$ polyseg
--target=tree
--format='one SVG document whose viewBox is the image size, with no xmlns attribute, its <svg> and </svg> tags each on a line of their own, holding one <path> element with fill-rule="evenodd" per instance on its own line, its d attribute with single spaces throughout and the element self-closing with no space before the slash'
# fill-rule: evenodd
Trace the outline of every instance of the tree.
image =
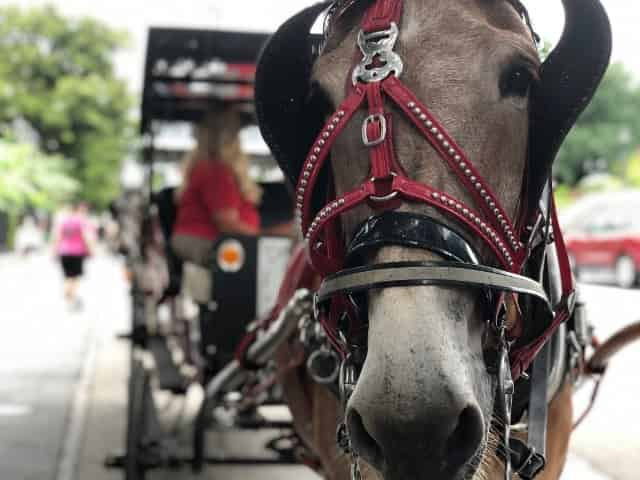
<svg viewBox="0 0 640 480">
<path fill-rule="evenodd" d="M 626 169 L 625 174 L 625 178 L 628 184 L 640 189 L 640 150 L 636 150 L 633 154 L 627 161 Z"/>
<path fill-rule="evenodd" d="M 78 185 L 66 172 L 65 160 L 61 157 L 44 154 L 31 145 L 2 141 L 0 145 L 0 192 L 0 210 L 14 216 L 20 214 L 28 207 L 35 207 L 52 210 L 64 202 L 77 191 Z"/>
<path fill-rule="evenodd" d="M 48 155 L 62 155 L 67 161 L 66 169 L 81 185 L 79 197 L 97 206 L 103 206 L 117 194 L 120 165 L 129 147 L 133 132 L 129 114 L 132 104 L 125 83 L 115 77 L 112 58 L 116 50 L 124 45 L 127 36 L 123 33 L 113 30 L 96 20 L 87 18 L 75 19 L 64 18 L 54 7 L 24 9 L 12 6 L 0 8 L 0 123 L 11 124 L 17 117 L 26 121 L 36 133 L 39 146 Z"/>
<path fill-rule="evenodd" d="M 624 162 L 640 144 L 640 89 L 636 84 L 632 76 L 621 63 L 613 63 L 607 72 L 600 87 L 591 103 L 579 119 L 560 151 L 555 167 L 555 175 L 562 182 L 574 184 L 594 169 L 605 170 L 611 172 L 619 172 L 624 170 Z"/>
</svg>

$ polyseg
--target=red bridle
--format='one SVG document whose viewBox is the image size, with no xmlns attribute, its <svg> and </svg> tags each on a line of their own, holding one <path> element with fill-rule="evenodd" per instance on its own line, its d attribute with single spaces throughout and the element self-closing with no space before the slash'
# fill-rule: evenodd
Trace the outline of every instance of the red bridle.
<svg viewBox="0 0 640 480">
<path fill-rule="evenodd" d="M 461 148 L 429 110 L 399 78 L 402 68 L 401 58 L 393 51 L 402 14 L 403 0 L 377 0 L 365 15 L 358 43 L 363 54 L 362 62 L 354 68 L 354 80 L 345 99 L 329 119 L 315 141 L 303 165 L 296 189 L 296 202 L 303 233 L 308 243 L 308 254 L 315 269 L 324 277 L 345 268 L 345 249 L 340 232 L 339 220 L 341 215 L 365 203 L 378 212 L 397 208 L 403 203 L 423 203 L 436 209 L 446 216 L 453 217 L 488 247 L 503 270 L 515 274 L 521 273 L 530 253 L 529 242 L 523 242 L 526 222 L 538 218 L 537 211 L 524 211 L 517 222 L 511 219 L 490 186 Z M 385 107 L 385 98 L 397 106 L 434 149 L 474 200 L 473 207 L 447 193 L 410 179 L 397 160 L 393 143 L 393 117 Z M 366 179 L 354 189 L 328 202 L 317 214 L 313 216 L 312 197 L 321 171 L 337 138 L 353 118 L 355 113 L 366 107 L 369 113 L 362 126 L 362 141 L 369 150 L 370 170 Z M 568 258 L 558 223 L 554 206 L 551 215 L 561 274 L 563 302 L 556 311 L 553 323 L 540 338 L 520 351 L 512 352 L 511 361 L 515 378 L 525 369 L 559 324 L 568 318 L 570 311 L 568 300 L 574 289 Z"/>
</svg>

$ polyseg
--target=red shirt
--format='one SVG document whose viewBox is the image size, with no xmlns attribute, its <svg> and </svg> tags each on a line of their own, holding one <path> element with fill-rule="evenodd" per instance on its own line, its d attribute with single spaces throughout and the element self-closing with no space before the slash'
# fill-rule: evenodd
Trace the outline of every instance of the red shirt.
<svg viewBox="0 0 640 480">
<path fill-rule="evenodd" d="M 198 161 L 192 169 L 189 176 L 187 186 L 180 199 L 174 233 L 193 236 L 215 241 L 219 233 L 213 219 L 213 214 L 222 210 L 238 210 L 239 218 L 243 223 L 255 228 L 256 233 L 258 233 L 260 222 L 258 211 L 254 205 L 243 197 L 231 169 L 222 163 L 215 161 Z"/>
</svg>

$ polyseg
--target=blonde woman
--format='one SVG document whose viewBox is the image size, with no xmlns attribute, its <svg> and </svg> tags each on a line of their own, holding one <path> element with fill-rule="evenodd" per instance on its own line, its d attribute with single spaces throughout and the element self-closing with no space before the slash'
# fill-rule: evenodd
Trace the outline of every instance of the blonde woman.
<svg viewBox="0 0 640 480">
<path fill-rule="evenodd" d="M 222 234 L 258 235 L 260 226 L 260 220 L 257 207 L 261 199 L 261 189 L 249 176 L 249 164 L 247 156 L 241 150 L 239 135 L 242 124 L 240 114 L 231 108 L 223 111 L 209 114 L 196 131 L 197 146 L 185 159 L 183 188 L 179 192 L 177 217 L 172 236 L 172 246 L 177 255 L 186 260 L 205 265 L 210 261 L 211 250 L 216 238 Z"/>
</svg>

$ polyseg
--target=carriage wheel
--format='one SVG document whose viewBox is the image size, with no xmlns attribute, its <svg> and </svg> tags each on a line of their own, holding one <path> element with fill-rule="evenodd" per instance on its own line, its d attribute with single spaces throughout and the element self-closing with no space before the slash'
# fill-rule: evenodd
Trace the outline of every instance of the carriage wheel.
<svg viewBox="0 0 640 480">
<path fill-rule="evenodd" d="M 131 369 L 129 381 L 128 396 L 128 408 L 125 465 L 125 480 L 145 480 L 146 474 L 146 468 L 143 463 L 144 449 L 143 443 L 148 421 L 148 413 L 145 407 L 146 399 L 146 392 L 150 387 L 150 381 L 149 374 L 144 367 L 141 361 L 137 359 L 133 359 L 131 363 Z"/>
</svg>

